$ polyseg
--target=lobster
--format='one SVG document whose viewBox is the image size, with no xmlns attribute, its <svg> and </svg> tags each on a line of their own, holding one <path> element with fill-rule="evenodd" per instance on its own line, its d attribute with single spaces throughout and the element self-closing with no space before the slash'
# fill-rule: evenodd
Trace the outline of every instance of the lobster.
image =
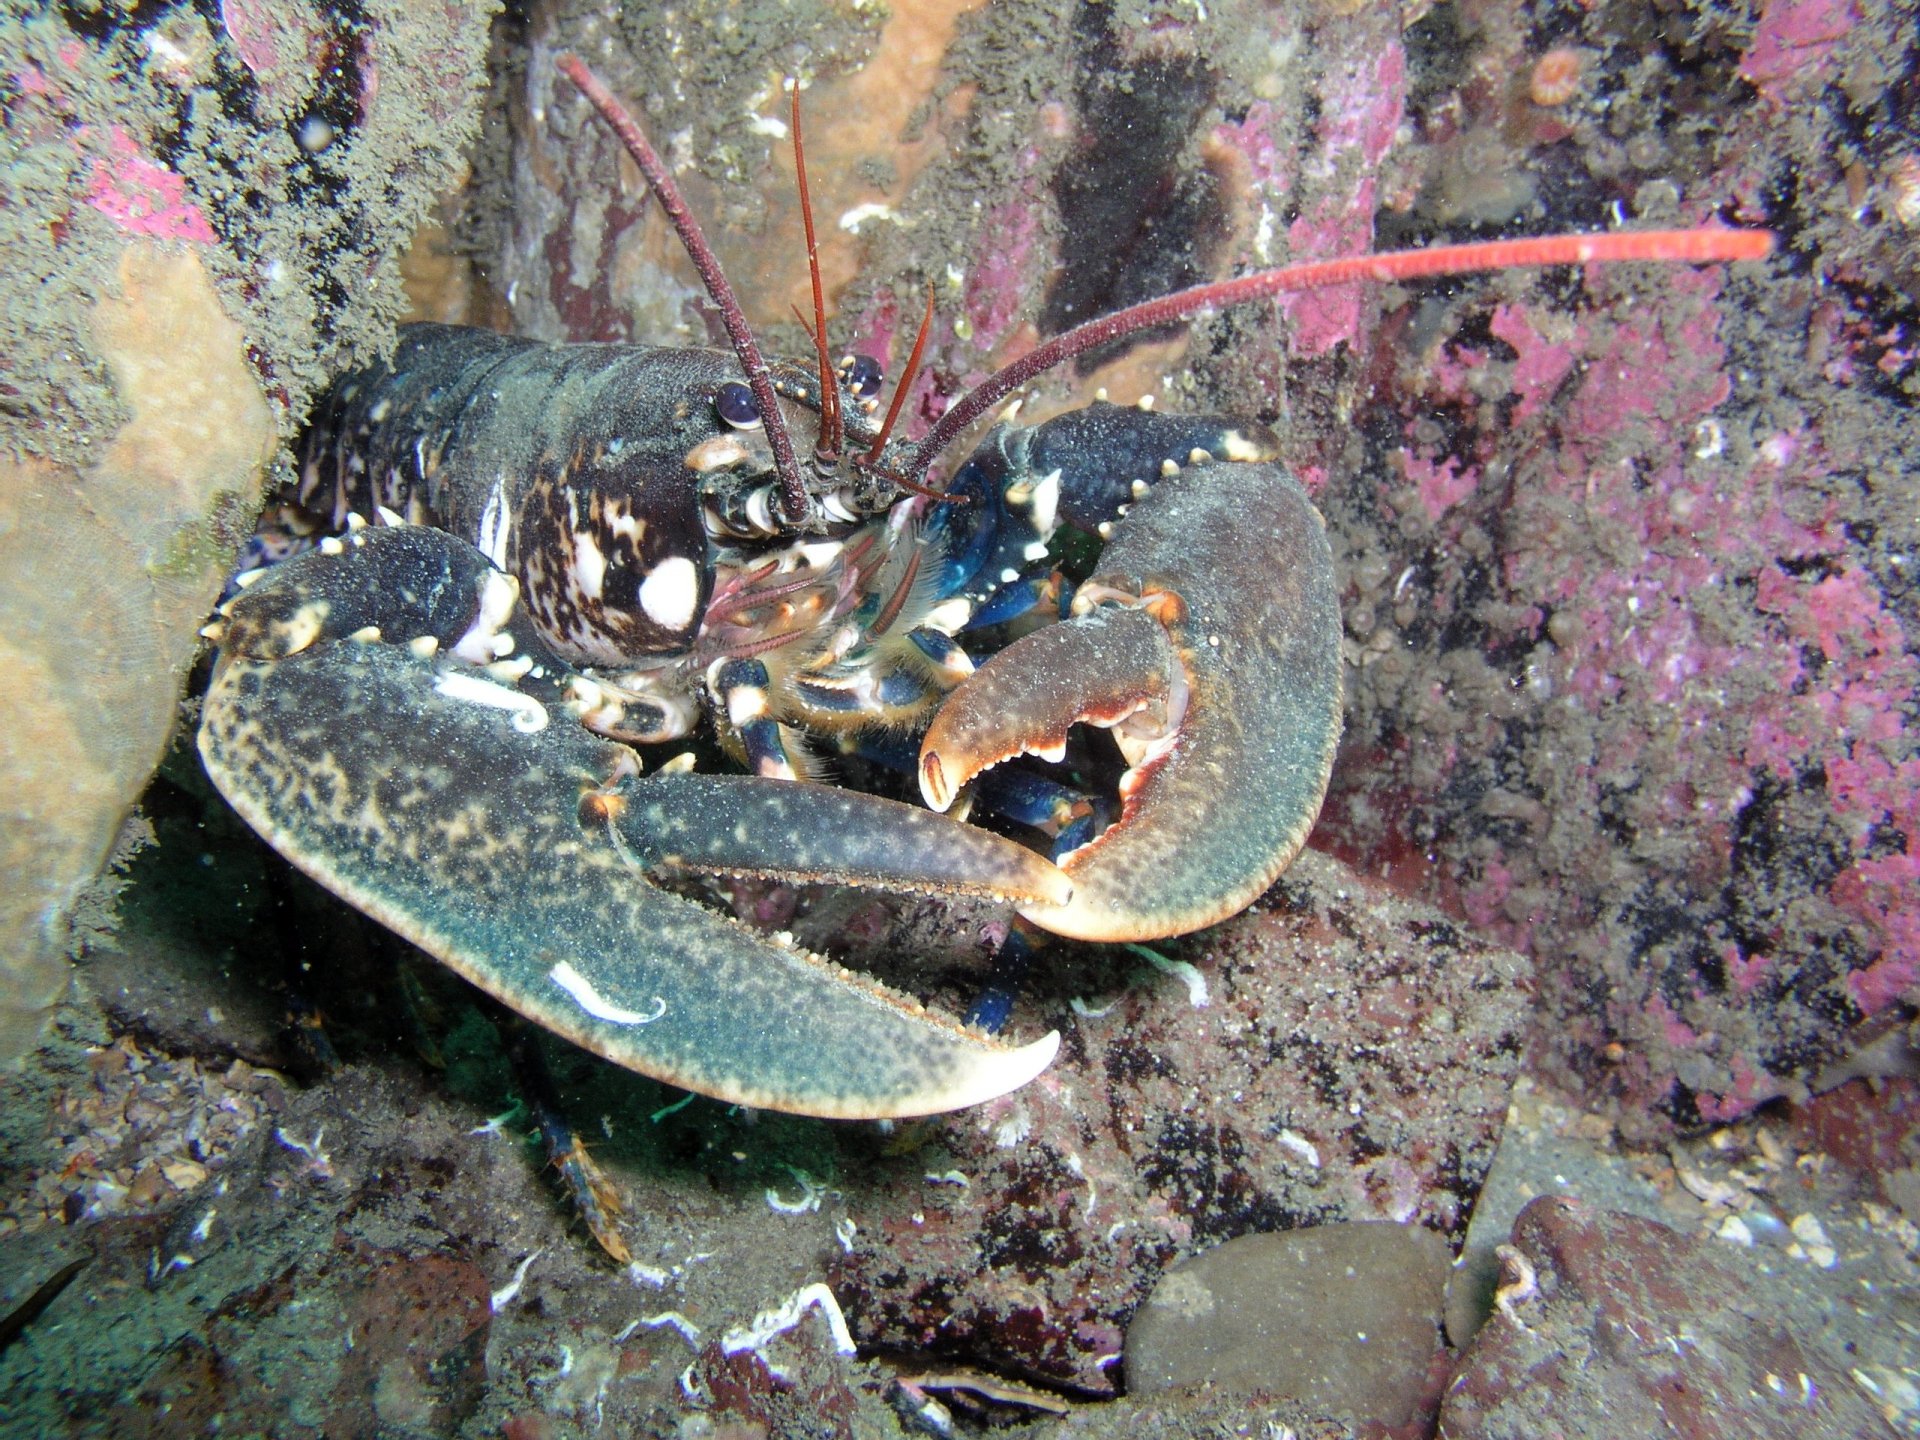
<svg viewBox="0 0 1920 1440">
<path fill-rule="evenodd" d="M 1320 516 L 1261 424 L 1100 404 L 1028 427 L 1003 419 L 941 486 L 928 477 L 944 447 L 1035 375 L 1122 334 L 1301 288 L 1526 264 L 1757 259 L 1771 247 L 1766 232 L 1719 229 L 1553 237 L 1371 256 L 1243 276 L 1153 300 L 1053 337 L 953 404 L 917 443 L 894 425 L 928 333 L 925 320 L 888 415 L 877 423 L 878 367 L 829 359 L 817 263 L 812 362 L 767 361 L 671 177 L 634 121 L 579 59 L 556 62 L 620 137 L 692 256 L 733 343 L 730 351 L 539 343 L 472 329 L 409 326 L 391 362 L 340 380 L 307 433 L 295 499 L 337 531 L 300 556 L 250 574 L 207 631 L 222 652 L 197 739 L 207 773 L 240 815 L 297 867 L 523 1015 L 609 1060 L 689 1090 L 741 1104 L 827 1117 L 904 1117 L 962 1108 L 1019 1088 L 1053 1061 L 1057 1033 L 1013 1045 L 692 900 L 668 883 L 687 876 L 756 876 L 994 897 L 1043 933 L 1094 941 L 1141 941 L 1192 932 L 1251 905 L 1297 855 L 1318 813 L 1342 727 L 1340 620 L 1333 560 Z M 1074 725 L 1108 727 L 1125 761 L 1115 816 L 1050 791 L 1049 854 L 949 816 L 1018 756 L 1059 759 Z M 809 779 L 809 736 L 875 744 L 905 735 L 926 808 Z M 1097 535 L 1105 549 L 1056 622 L 1028 628 L 976 667 L 964 645 L 1041 617 L 1062 533 Z M 681 757 L 643 773 L 636 746 L 680 741 L 708 723 L 746 773 L 697 771 Z M 792 123 L 811 261 L 814 251 L 795 93 Z"/>
</svg>

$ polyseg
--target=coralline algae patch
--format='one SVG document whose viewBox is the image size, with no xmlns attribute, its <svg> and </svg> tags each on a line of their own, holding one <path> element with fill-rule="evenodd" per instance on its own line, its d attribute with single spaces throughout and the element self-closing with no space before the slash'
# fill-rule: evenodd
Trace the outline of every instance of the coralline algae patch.
<svg viewBox="0 0 1920 1440">
<path fill-rule="evenodd" d="M 1858 533 L 1860 465 L 1830 455 L 1817 422 L 1750 423 L 1732 397 L 1722 280 L 1718 272 L 1682 270 L 1661 277 L 1662 305 L 1633 305 L 1626 281 L 1589 272 L 1586 309 L 1575 317 L 1522 301 L 1495 305 L 1481 341 L 1444 345 L 1416 382 L 1400 473 L 1381 484 L 1382 504 L 1417 511 L 1446 555 L 1478 524 L 1498 529 L 1490 603 L 1472 604 L 1460 560 L 1436 583 L 1435 612 L 1485 626 L 1484 650 L 1538 706 L 1515 723 L 1468 730 L 1437 756 L 1432 794 L 1483 792 L 1488 771 L 1535 803 L 1480 807 L 1460 822 L 1475 837 L 1443 886 L 1475 925 L 1537 955 L 1566 1062 L 1682 1119 L 1729 1119 L 1774 1093 L 1836 1042 L 1847 1022 L 1891 1005 L 1920 975 L 1920 869 L 1915 849 L 1920 773 L 1912 727 L 1920 665 Z M 1514 428 L 1477 424 L 1434 439 L 1433 411 L 1469 415 L 1491 404 Z"/>
<path fill-rule="evenodd" d="M 121 126 L 111 126 L 109 144 L 112 160 L 94 160 L 86 202 L 128 233 L 205 244 L 213 244 L 217 238 L 204 213 L 186 197 L 185 179 L 146 156 L 132 136 Z"/>
</svg>

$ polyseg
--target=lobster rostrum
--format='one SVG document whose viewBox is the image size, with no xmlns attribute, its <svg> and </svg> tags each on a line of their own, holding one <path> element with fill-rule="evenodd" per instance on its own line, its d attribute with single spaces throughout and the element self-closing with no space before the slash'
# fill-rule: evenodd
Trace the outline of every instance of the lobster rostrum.
<svg viewBox="0 0 1920 1440">
<path fill-rule="evenodd" d="M 337 531 L 297 558 L 250 574 L 207 631 L 222 649 L 198 738 L 207 772 L 238 812 L 296 866 L 523 1014 L 616 1063 L 725 1101 L 830 1117 L 910 1116 L 964 1107 L 1016 1089 L 1049 1065 L 1057 1034 L 1013 1046 L 654 883 L 663 876 L 742 875 L 999 897 L 1045 932 L 1098 941 L 1139 941 L 1194 931 L 1250 905 L 1297 854 L 1319 810 L 1341 726 L 1340 620 L 1332 558 L 1321 519 L 1260 424 L 1099 404 L 1031 427 L 1001 422 L 942 488 L 927 472 L 950 440 L 1033 376 L 1101 342 L 1176 318 L 1312 286 L 1528 264 L 1758 258 L 1770 248 L 1764 232 L 1707 229 L 1493 242 L 1263 272 L 1154 300 L 1054 337 L 956 403 L 917 445 L 893 433 L 927 328 L 880 424 L 877 366 L 829 360 L 817 265 L 812 364 L 765 361 L 678 190 L 633 121 L 580 61 L 557 62 L 619 134 L 691 253 L 733 341 L 733 352 L 545 344 L 464 328 L 409 326 L 391 362 L 339 382 L 304 441 L 297 499 Z M 945 816 L 991 766 L 1027 754 L 1056 759 L 1078 724 L 1110 727 L 1126 763 L 1112 824 L 1057 818 L 1054 857 Z M 807 779 L 806 736 L 915 736 L 922 808 Z M 1098 534 L 1106 548 L 1058 622 L 1031 629 L 975 669 L 960 640 L 1036 605 L 1062 525 Z M 677 759 L 643 775 L 635 745 L 677 741 L 707 719 L 749 774 L 697 773 Z M 797 95 L 793 123 L 805 214 Z"/>
</svg>

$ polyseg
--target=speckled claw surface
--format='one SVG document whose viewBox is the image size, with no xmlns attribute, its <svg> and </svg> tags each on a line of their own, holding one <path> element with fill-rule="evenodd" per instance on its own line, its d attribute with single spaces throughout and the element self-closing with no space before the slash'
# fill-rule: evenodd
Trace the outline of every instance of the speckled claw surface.
<svg viewBox="0 0 1920 1440">
<path fill-rule="evenodd" d="M 1075 888 L 1069 904 L 1024 903 L 1021 913 L 1055 934 L 1097 941 L 1142 940 L 1187 932 L 1231 916 L 1263 892 L 1301 849 L 1319 811 L 1340 731 L 1341 685 L 1337 592 L 1322 520 L 1297 483 L 1275 464 L 1207 461 L 1163 480 L 1132 506 L 1076 600 L 1074 618 L 1030 634 L 994 656 L 950 699 L 922 741 L 921 784 L 927 803 L 942 809 L 979 770 L 1023 752 L 1052 754 L 1075 722 L 1113 726 L 1127 760 L 1121 820 L 1060 863 Z"/>
<path fill-rule="evenodd" d="M 376 638 L 352 615 L 358 638 L 342 637 L 313 602 L 326 588 L 311 582 L 381 541 L 289 562 L 235 599 L 222 625 L 230 647 L 207 698 L 198 744 L 209 775 L 243 818 L 307 874 L 531 1019 L 616 1063 L 726 1101 L 820 1116 L 867 1118 L 935 1113 L 980 1102 L 1024 1084 L 1053 1059 L 1057 1035 L 1018 1048 L 997 1044 L 873 982 L 650 884 L 654 867 L 768 871 L 772 856 L 799 856 L 807 872 L 859 884 L 944 884 L 944 869 L 961 869 L 1034 904 L 1068 893 L 1056 869 L 1015 846 L 895 802 L 803 784 L 677 773 L 636 779 L 633 753 L 431 647 Z M 440 605 L 444 629 L 460 630 L 480 603 Z M 402 547 L 462 544 L 437 532 L 403 531 Z M 268 655 L 246 655 L 235 637 L 258 636 Z M 297 646 L 276 624 L 298 616 Z M 478 586 L 490 584 L 485 566 L 467 568 Z"/>
</svg>

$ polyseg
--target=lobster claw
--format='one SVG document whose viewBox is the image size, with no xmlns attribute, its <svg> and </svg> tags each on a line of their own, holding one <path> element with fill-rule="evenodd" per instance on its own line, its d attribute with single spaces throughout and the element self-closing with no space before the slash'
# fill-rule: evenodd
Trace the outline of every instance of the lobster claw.
<svg viewBox="0 0 1920 1440">
<path fill-rule="evenodd" d="M 999 1044 L 873 982 L 653 884 L 661 871 L 775 872 L 893 887 L 972 888 L 1043 906 L 1065 901 L 1069 887 L 1051 863 L 1001 839 L 903 804 L 804 783 L 681 773 L 638 777 L 635 752 L 589 733 L 560 710 L 559 690 L 504 656 L 488 672 L 450 659 L 450 651 L 505 651 L 511 586 L 471 547 L 438 531 L 369 529 L 279 567 L 235 598 L 217 627 L 223 661 L 206 699 L 198 743 L 208 774 L 238 812 L 298 868 L 524 1015 L 616 1063 L 726 1101 L 819 1116 L 869 1118 L 923 1115 L 979 1103 L 1026 1083 L 1053 1059 L 1057 1034 L 1018 1048 Z M 364 597 L 386 593 L 376 628 Z"/>
<path fill-rule="evenodd" d="M 1095 941 L 1142 940 L 1189 932 L 1239 912 L 1267 888 L 1303 846 L 1324 795 L 1341 726 L 1340 625 L 1331 556 L 1321 517 L 1295 480 L 1271 461 L 1228 463 L 1204 459 L 1158 481 L 1118 520 L 1097 572 L 1076 594 L 1073 618 L 1031 633 L 991 658 L 949 698 L 922 741 L 921 790 L 929 805 L 942 810 L 980 770 L 1024 752 L 1057 759 L 1075 722 L 1112 727 L 1127 761 L 1119 820 L 1059 863 L 1074 885 L 1069 903 L 1023 903 L 1020 913 L 1054 934 Z"/>
</svg>

